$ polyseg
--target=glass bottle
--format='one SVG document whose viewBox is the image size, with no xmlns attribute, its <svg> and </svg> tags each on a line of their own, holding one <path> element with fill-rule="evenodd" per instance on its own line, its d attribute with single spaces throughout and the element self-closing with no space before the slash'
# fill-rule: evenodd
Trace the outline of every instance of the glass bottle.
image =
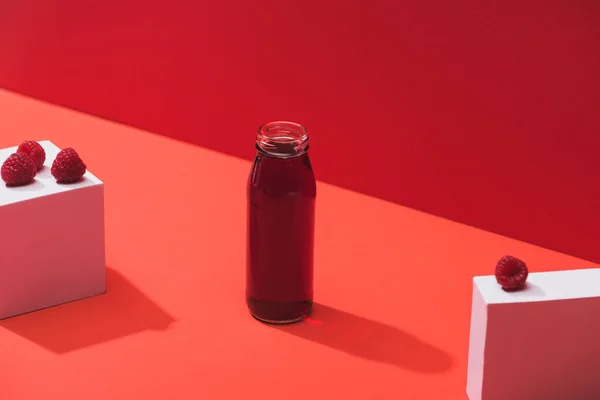
<svg viewBox="0 0 600 400">
<path fill-rule="evenodd" d="M 316 182 L 308 154 L 308 137 L 306 129 L 297 123 L 278 121 L 265 124 L 259 128 L 256 143 L 257 152 L 250 175 L 247 189 L 248 211 L 246 294 L 249 310 L 255 318 L 264 322 L 284 324 L 298 321 L 311 314 L 313 298 L 313 267 Z"/>
</svg>

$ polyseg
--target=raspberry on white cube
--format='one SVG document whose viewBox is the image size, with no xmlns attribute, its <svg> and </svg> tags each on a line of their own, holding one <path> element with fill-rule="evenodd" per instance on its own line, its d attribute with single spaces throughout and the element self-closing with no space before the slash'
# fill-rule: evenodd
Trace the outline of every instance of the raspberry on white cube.
<svg viewBox="0 0 600 400">
<path fill-rule="evenodd" d="M 104 293 L 106 289 L 105 267 L 104 184 L 88 170 L 80 181 L 70 184 L 58 184 L 50 172 L 52 163 L 60 149 L 48 140 L 40 142 L 46 153 L 46 161 L 43 168 L 39 170 L 33 183 L 19 187 L 8 187 L 0 180 L 0 319 L 57 305 Z M 0 164 L 16 151 L 17 147 L 0 150 Z"/>
<path fill-rule="evenodd" d="M 600 269 L 578 270 L 535 273 L 529 274 L 527 286 L 521 291 L 506 292 L 498 285 L 494 276 L 474 277 L 467 385 L 467 394 L 471 400 L 599 400 L 600 394 Z"/>
</svg>

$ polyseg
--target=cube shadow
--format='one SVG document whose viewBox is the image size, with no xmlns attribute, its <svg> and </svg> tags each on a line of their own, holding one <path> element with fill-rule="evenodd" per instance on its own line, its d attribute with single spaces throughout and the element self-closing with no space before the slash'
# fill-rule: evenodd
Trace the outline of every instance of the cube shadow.
<svg viewBox="0 0 600 400">
<path fill-rule="evenodd" d="M 149 330 L 166 330 L 176 320 L 166 312 L 116 270 L 106 267 L 107 290 L 104 294 L 25 314 L 0 321 L 0 327 L 8 330 L 57 354 L 66 353 Z"/>
</svg>

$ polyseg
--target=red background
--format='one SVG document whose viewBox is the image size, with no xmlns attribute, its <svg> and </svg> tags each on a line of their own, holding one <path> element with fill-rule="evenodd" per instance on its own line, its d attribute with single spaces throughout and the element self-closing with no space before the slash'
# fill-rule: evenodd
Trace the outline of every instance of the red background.
<svg viewBox="0 0 600 400">
<path fill-rule="evenodd" d="M 313 164 L 320 180 L 598 262 L 600 249 L 597 245 L 600 161 L 596 155 L 600 140 L 600 2 L 555 0 L 486 2 L 476 1 L 236 1 L 59 1 L 8 0 L 0 3 L 0 87 L 94 114 L 247 159 L 253 156 L 253 133 L 260 123 L 275 119 L 290 119 L 305 124 L 312 134 Z"/>
<path fill-rule="evenodd" d="M 464 399 L 472 276 L 488 274 L 501 256 L 508 253 L 526 260 L 532 271 L 597 267 L 589 263 L 405 208 L 401 204 L 591 260 L 600 261 L 597 239 L 600 161 L 594 156 L 600 142 L 600 3 L 593 1 L 416 2 L 370 1 L 238 1 L 120 2 L 4 0 L 0 4 L 0 87 L 146 129 L 142 131 L 0 91 L 0 147 L 13 146 L 26 137 L 52 140 L 62 147 L 74 145 L 106 185 L 107 294 L 0 322 L 3 388 L 0 397 L 25 399 L 108 398 L 277 398 L 290 387 L 288 398 L 355 398 Z M 251 163 L 218 152 L 249 159 L 253 156 L 253 135 L 260 122 L 286 118 L 305 124 L 311 132 L 313 165 L 320 181 L 317 227 L 315 289 L 319 300 L 312 321 L 278 329 L 255 323 L 244 308 L 245 209 L 244 186 Z M 193 144 L 152 135 L 147 130 Z M 128 160 L 125 168 L 112 160 Z"/>
</svg>

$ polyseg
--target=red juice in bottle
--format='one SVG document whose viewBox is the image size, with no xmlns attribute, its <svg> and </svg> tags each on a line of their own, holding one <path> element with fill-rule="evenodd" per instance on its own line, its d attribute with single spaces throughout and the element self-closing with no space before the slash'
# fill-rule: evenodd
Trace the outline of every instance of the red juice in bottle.
<svg viewBox="0 0 600 400">
<path fill-rule="evenodd" d="M 252 315 L 260 321 L 272 323 L 289 323 L 298 321 L 309 315 L 312 309 L 313 293 L 313 261 L 316 182 L 308 154 L 308 134 L 300 124 L 279 121 L 266 124 L 259 128 L 256 146 L 257 152 L 247 186 L 248 212 L 246 291 L 247 303 Z"/>
</svg>

